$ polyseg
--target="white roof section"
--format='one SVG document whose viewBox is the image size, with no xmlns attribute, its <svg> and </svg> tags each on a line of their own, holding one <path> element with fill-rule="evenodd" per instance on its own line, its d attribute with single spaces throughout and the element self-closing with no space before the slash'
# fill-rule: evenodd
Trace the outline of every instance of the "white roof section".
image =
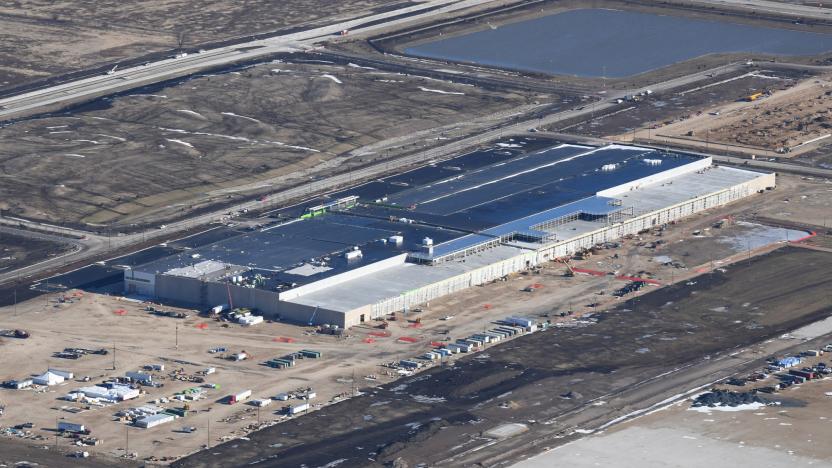
<svg viewBox="0 0 832 468">
<path fill-rule="evenodd" d="M 225 269 L 227 264 L 225 263 L 212 260 L 205 260 L 189 266 L 171 269 L 165 272 L 166 275 L 186 277 L 193 278 L 197 278 L 211 274 Z"/>
<path fill-rule="evenodd" d="M 704 170 L 684 174 L 619 195 L 624 205 L 634 207 L 636 215 L 657 210 L 683 202 L 687 200 L 715 192 L 753 180 L 767 174 L 758 172 L 722 166 L 712 166 Z"/>
<path fill-rule="evenodd" d="M 502 245 L 460 259 L 432 266 L 410 263 L 400 263 L 360 277 L 286 301 L 330 310 L 345 312 L 399 295 L 409 290 L 415 289 L 448 279 L 474 269 L 487 266 L 505 259 L 520 255 L 528 250 Z"/>
<path fill-rule="evenodd" d="M 305 276 L 310 276 L 332 270 L 332 268 L 330 267 L 315 265 L 309 263 L 305 263 L 298 267 L 286 271 L 285 273 L 294 275 Z"/>
</svg>

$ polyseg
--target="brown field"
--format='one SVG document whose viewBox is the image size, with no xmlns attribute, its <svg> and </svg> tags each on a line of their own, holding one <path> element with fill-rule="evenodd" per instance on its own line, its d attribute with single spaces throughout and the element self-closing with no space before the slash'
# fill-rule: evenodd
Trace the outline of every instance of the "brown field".
<svg viewBox="0 0 832 468">
<path fill-rule="evenodd" d="M 620 140 L 648 141 L 703 150 L 736 152 L 752 155 L 770 157 L 794 157 L 812 149 L 832 143 L 828 136 L 832 133 L 832 107 L 830 97 L 832 91 L 828 77 L 813 77 L 794 83 L 773 78 L 763 86 L 746 90 L 746 95 L 714 104 L 693 114 L 684 115 L 670 121 L 641 124 L 639 130 L 611 137 Z M 753 101 L 742 99 L 755 93 L 771 93 Z"/>
<path fill-rule="evenodd" d="M 144 0 L 127 2 L 110 0 L 14 0 L 0 3 L 0 90 L 36 80 L 150 53 L 175 49 L 178 45 L 178 34 L 184 32 L 184 47 L 192 48 L 202 43 L 213 42 L 322 21 L 326 18 L 352 16 L 398 2 L 394 0 L 364 0 L 344 2 L 329 2 L 322 0 L 252 0 L 233 2 L 217 0 Z"/>
<path fill-rule="evenodd" d="M 182 215 L 196 205 L 229 201 L 243 194 L 261 193 L 340 170 L 347 164 L 360 165 L 392 155 L 385 151 L 369 151 L 352 158 L 336 158 L 352 150 L 387 139 L 422 135 L 434 142 L 444 130 L 466 129 L 476 117 L 494 117 L 527 104 L 528 97 L 509 92 L 495 92 L 471 86 L 356 67 L 324 64 L 275 62 L 223 74 L 198 77 L 160 89 L 135 90 L 134 94 L 100 101 L 80 111 L 23 121 L 0 128 L 0 208 L 20 216 L 60 223 L 126 224 Z"/>
</svg>

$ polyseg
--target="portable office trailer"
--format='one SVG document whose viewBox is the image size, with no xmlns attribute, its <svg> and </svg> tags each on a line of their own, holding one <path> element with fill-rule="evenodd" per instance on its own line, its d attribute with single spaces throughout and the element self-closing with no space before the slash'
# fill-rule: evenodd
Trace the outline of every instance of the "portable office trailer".
<svg viewBox="0 0 832 468">
<path fill-rule="evenodd" d="M 229 396 L 229 403 L 232 404 L 242 401 L 249 398 L 252 394 L 252 390 L 246 390 L 241 392 L 240 392 Z"/>
<path fill-rule="evenodd" d="M 458 342 L 448 345 L 450 346 L 454 346 L 460 349 L 462 353 L 466 353 L 471 352 L 474 348 L 473 344 L 460 340 L 456 341 Z"/>
<path fill-rule="evenodd" d="M 497 329 L 493 329 L 488 332 L 498 336 L 502 339 L 506 339 L 510 337 L 510 336 L 506 331 L 502 331 Z"/>
<path fill-rule="evenodd" d="M 175 420 L 175 416 L 170 414 L 162 413 L 158 413 L 158 414 L 146 416 L 135 421 L 135 425 L 142 428 L 151 428 L 163 424 L 171 422 Z"/>
<path fill-rule="evenodd" d="M 56 429 L 60 432 L 83 433 L 87 433 L 89 432 L 82 423 L 80 424 L 63 421 L 59 421 Z"/>
<path fill-rule="evenodd" d="M 513 316 L 505 319 L 508 323 L 524 328 L 528 328 L 535 324 L 535 320 L 524 317 L 517 317 Z"/>
<path fill-rule="evenodd" d="M 465 339 L 463 340 L 473 345 L 476 348 L 480 348 L 484 347 L 485 343 L 484 339 L 479 339 L 472 336 Z"/>
<path fill-rule="evenodd" d="M 152 383 L 152 375 L 147 373 L 127 371 L 125 375 L 133 381 L 135 382 L 148 383 Z"/>
<path fill-rule="evenodd" d="M 500 333 L 496 333 L 492 331 L 489 331 L 484 333 L 485 336 L 490 336 L 492 342 L 499 341 L 503 339 L 503 335 Z"/>
<path fill-rule="evenodd" d="M 10 381 L 5 384 L 7 388 L 16 389 L 22 389 L 30 387 L 33 383 L 32 379 L 23 379 L 19 380 L 14 380 Z"/>
<path fill-rule="evenodd" d="M 289 415 L 295 415 L 308 410 L 309 408 L 309 404 L 307 403 L 303 403 L 298 405 L 288 407 L 287 411 Z"/>
<path fill-rule="evenodd" d="M 468 338 L 481 341 L 483 344 L 487 344 L 492 341 L 492 337 L 489 336 L 481 333 L 479 333 L 472 336 Z"/>
</svg>

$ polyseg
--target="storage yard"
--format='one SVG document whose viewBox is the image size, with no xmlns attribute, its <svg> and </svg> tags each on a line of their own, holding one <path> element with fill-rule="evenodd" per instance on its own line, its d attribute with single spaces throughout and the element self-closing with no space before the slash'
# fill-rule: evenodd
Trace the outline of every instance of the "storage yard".
<svg viewBox="0 0 832 468">
<path fill-rule="evenodd" d="M 685 147 L 744 153 L 761 157 L 793 157 L 829 143 L 826 139 L 832 136 L 832 120 L 829 97 L 832 90 L 826 76 L 819 76 L 803 80 L 785 89 L 781 83 L 753 90 L 733 103 L 721 105 L 666 125 L 654 125 L 649 130 L 645 129 L 633 132 L 636 139 L 645 140 L 649 138 L 658 143 L 673 143 Z M 618 139 L 625 139 L 626 135 L 620 135 Z M 780 81 L 774 78 L 774 83 Z"/>
</svg>

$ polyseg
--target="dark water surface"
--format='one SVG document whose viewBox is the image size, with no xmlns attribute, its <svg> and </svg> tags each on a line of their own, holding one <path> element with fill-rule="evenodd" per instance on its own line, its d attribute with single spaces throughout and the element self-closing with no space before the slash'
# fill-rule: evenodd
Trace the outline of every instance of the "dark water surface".
<svg viewBox="0 0 832 468">
<path fill-rule="evenodd" d="M 510 24 L 465 35 L 438 40 L 405 49 L 408 54 L 438 59 L 470 62 L 491 66 L 564 75 L 622 77 L 633 75 L 711 53 L 748 52 L 782 55 L 815 55 L 832 50 L 832 35 L 644 13 L 602 9 L 580 9 Z"/>
</svg>

